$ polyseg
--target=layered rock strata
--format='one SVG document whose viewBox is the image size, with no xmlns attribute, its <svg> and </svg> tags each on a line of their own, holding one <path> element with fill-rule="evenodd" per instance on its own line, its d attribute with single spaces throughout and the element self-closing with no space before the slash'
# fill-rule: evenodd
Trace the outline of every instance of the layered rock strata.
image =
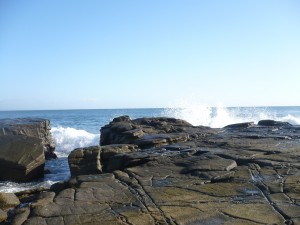
<svg viewBox="0 0 300 225">
<path fill-rule="evenodd" d="M 30 181 L 30 180 L 42 177 L 44 173 L 45 158 L 55 158 L 54 147 L 51 137 L 49 121 L 41 119 L 16 119 L 12 120 L 0 120 L 0 180 L 8 180 L 20 182 L 21 181 Z"/>
<path fill-rule="evenodd" d="M 17 119 L 1 119 L 0 122 L 0 136 L 15 135 L 21 135 L 38 138 L 41 139 L 44 149 L 45 154 L 45 158 L 48 159 L 57 158 L 56 154 L 54 153 L 55 147 L 54 142 L 53 142 L 50 130 L 51 130 L 50 122 L 49 120 L 36 118 L 35 119 L 29 118 L 19 118 Z"/>
<path fill-rule="evenodd" d="M 24 224 L 66 225 L 77 224 L 142 224 L 213 224 L 245 224 L 249 225 L 268 224 L 300 224 L 300 127 L 276 121 L 264 121 L 257 125 L 253 123 L 236 124 L 219 129 L 199 126 L 195 127 L 183 121 L 167 118 L 147 118 L 132 120 L 125 116 L 116 119 L 101 129 L 101 146 L 76 150 L 68 157 L 73 159 L 80 154 L 79 160 L 71 160 L 78 170 L 72 173 L 73 177 L 58 188 L 52 188 L 52 192 L 43 193 L 29 206 L 16 216 L 29 215 Z M 91 170 L 87 169 L 88 163 L 83 163 L 85 155 L 93 151 L 94 162 L 89 164 Z M 101 164 L 102 171 L 98 169 Z"/>
</svg>

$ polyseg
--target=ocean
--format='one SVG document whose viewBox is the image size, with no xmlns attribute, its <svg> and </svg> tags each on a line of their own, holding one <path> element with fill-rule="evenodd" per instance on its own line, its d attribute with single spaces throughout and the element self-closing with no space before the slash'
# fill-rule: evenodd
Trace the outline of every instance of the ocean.
<svg viewBox="0 0 300 225">
<path fill-rule="evenodd" d="M 50 160 L 46 162 L 46 168 L 51 172 L 42 179 L 26 183 L 18 183 L 7 181 L 0 181 L 0 192 L 15 192 L 42 187 L 46 188 L 50 187 L 53 183 L 69 179 L 70 175 L 67 159 L 68 154 L 75 148 L 95 145 L 99 145 L 100 135 L 100 128 L 110 122 L 113 118 L 123 115 L 128 115 L 133 119 L 143 117 L 152 117 L 163 116 L 172 117 L 185 120 L 196 126 L 200 125 L 218 128 L 223 127 L 229 124 L 244 122 L 257 122 L 263 119 L 270 119 L 288 122 L 294 125 L 300 125 L 300 106 L 280 107 L 211 107 L 204 105 L 194 105 L 177 108 L 158 108 L 136 109 L 101 109 L 79 110 L 45 110 L 23 111 L 0 111 L 0 119 L 7 118 L 42 118 L 50 120 L 52 129 L 51 131 L 56 147 L 56 154 L 60 157 L 56 160 Z"/>
</svg>

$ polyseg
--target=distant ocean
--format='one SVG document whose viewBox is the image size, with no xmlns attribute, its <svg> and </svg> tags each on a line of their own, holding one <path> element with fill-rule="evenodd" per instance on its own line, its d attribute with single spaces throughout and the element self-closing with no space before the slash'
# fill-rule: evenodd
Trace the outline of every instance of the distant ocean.
<svg viewBox="0 0 300 225">
<path fill-rule="evenodd" d="M 51 174 L 46 174 L 44 179 L 38 180 L 34 182 L 24 183 L 4 182 L 0 182 L 0 192 L 15 192 L 38 187 L 48 187 L 56 182 L 68 179 L 70 175 L 67 160 L 68 154 L 74 149 L 79 147 L 90 146 L 99 144 L 100 134 L 100 128 L 110 122 L 113 118 L 123 115 L 128 115 L 133 119 L 143 117 L 152 117 L 163 116 L 172 117 L 185 120 L 194 125 L 202 125 L 216 128 L 225 126 L 232 123 L 249 122 L 257 122 L 263 119 L 270 119 L 288 122 L 294 125 L 300 125 L 300 106 L 282 107 L 211 107 L 203 105 L 178 108 L 160 108 L 138 109 L 105 109 L 83 110 L 46 110 L 24 111 L 0 111 L 0 119 L 7 118 L 28 118 L 32 117 L 39 118 L 44 118 L 50 120 L 52 129 L 51 131 L 56 147 L 56 153 L 60 158 L 56 160 L 51 160 L 46 163 L 46 168 L 50 170 Z"/>
</svg>

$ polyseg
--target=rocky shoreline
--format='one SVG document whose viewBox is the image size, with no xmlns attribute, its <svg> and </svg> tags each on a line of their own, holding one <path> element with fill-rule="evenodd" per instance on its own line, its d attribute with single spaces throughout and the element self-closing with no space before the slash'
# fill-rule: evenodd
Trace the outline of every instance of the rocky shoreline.
<svg viewBox="0 0 300 225">
<path fill-rule="evenodd" d="M 0 220 L 4 224 L 43 224 L 47 225 L 98 224 L 205 224 L 215 225 L 220 224 L 300 224 L 300 127 L 279 121 L 265 120 L 255 124 L 251 122 L 231 125 L 219 129 L 200 126 L 193 126 L 185 121 L 171 118 L 143 118 L 132 120 L 126 115 L 115 119 L 101 129 L 100 145 L 77 149 L 71 152 L 68 158 L 72 177 L 69 181 L 53 185 L 50 190 L 24 194 L 19 193 L 17 198 L 12 194 L 0 194 Z"/>
</svg>

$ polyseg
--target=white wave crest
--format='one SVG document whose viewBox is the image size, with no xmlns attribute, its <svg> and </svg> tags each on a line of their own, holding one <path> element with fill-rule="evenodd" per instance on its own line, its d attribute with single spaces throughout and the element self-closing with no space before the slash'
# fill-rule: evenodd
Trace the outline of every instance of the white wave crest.
<svg viewBox="0 0 300 225">
<path fill-rule="evenodd" d="M 298 118 L 289 114 L 286 116 L 282 117 L 282 121 L 290 123 L 296 125 L 300 125 L 300 118 Z"/>
<path fill-rule="evenodd" d="M 31 190 L 41 188 L 49 189 L 51 186 L 52 185 L 58 181 L 53 181 L 47 180 L 49 181 L 38 181 L 22 183 L 18 183 L 9 181 L 1 181 L 0 184 L 0 193 L 14 193 L 22 191 Z"/>
<path fill-rule="evenodd" d="M 56 150 L 55 150 L 58 157 L 63 157 L 68 156 L 69 153 L 76 148 L 82 147 L 86 147 L 96 145 L 100 144 L 99 143 L 100 135 L 90 133 L 84 130 L 78 130 L 74 128 L 66 127 L 53 127 L 51 130 L 52 136 L 54 140 L 54 142 L 56 146 Z"/>
<path fill-rule="evenodd" d="M 174 108 L 168 108 L 164 110 L 163 115 L 168 117 L 172 117 L 185 120 L 194 125 L 208 125 L 206 122 L 210 120 L 210 116 L 212 112 L 212 108 L 206 105 L 188 105 L 182 104 L 178 107 Z"/>
<path fill-rule="evenodd" d="M 287 115 L 282 115 L 278 116 L 277 112 L 270 108 L 264 107 L 224 107 L 222 104 L 217 107 L 211 107 L 207 105 L 203 104 L 187 103 L 179 103 L 174 107 L 166 109 L 162 112 L 162 116 L 172 117 L 185 120 L 192 124 L 196 126 L 200 125 L 205 126 L 209 126 L 214 128 L 218 128 L 223 127 L 230 124 L 246 122 L 252 122 L 256 123 L 261 120 L 268 119 L 276 120 L 281 121 L 288 122 L 294 125 L 300 125 L 300 117 L 293 116 L 289 114 Z"/>
<path fill-rule="evenodd" d="M 229 111 L 224 107 L 221 106 L 216 108 L 211 107 L 204 105 L 188 105 L 188 106 L 176 108 L 169 108 L 165 110 L 164 109 L 163 115 L 168 117 L 172 117 L 185 120 L 190 123 L 196 126 L 200 125 L 204 126 L 217 127 L 223 127 L 223 126 L 237 122 L 241 122 L 241 118 L 238 118 Z"/>
</svg>

